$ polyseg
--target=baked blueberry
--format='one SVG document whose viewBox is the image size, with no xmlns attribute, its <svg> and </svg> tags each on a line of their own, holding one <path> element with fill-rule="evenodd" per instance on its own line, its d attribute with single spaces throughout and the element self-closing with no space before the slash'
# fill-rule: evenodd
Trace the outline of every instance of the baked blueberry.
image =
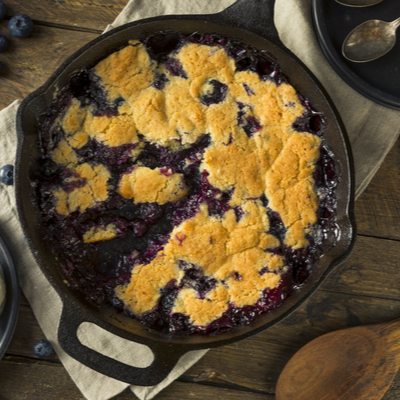
<svg viewBox="0 0 400 400">
<path fill-rule="evenodd" d="M 178 76 L 187 79 L 187 75 L 183 68 L 181 63 L 176 58 L 170 57 L 165 61 L 165 66 L 169 73 L 174 76 Z"/>
<path fill-rule="evenodd" d="M 156 222 L 162 217 L 163 213 L 162 208 L 156 203 L 146 203 L 142 204 L 141 212 L 144 220 L 145 221 L 150 224 L 154 224 Z"/>
<path fill-rule="evenodd" d="M 132 226 L 133 232 L 136 237 L 141 237 L 146 234 L 147 230 L 148 232 L 148 227 L 146 223 L 143 220 L 137 219 L 132 222 Z"/>
<path fill-rule="evenodd" d="M 9 164 L 5 165 L 0 169 L 0 182 L 1 182 L 6 185 L 13 185 L 14 177 L 14 166 Z"/>
<path fill-rule="evenodd" d="M 249 137 L 250 137 L 255 133 L 262 129 L 262 127 L 260 123 L 255 117 L 251 116 L 250 116 L 246 118 L 246 123 L 243 127 L 244 130 Z"/>
<path fill-rule="evenodd" d="M 35 356 L 41 359 L 49 358 L 53 351 L 53 349 L 51 343 L 47 340 L 46 339 L 42 339 L 35 343 L 33 349 Z"/>
<path fill-rule="evenodd" d="M 5 51 L 7 49 L 8 45 L 8 41 L 7 37 L 1 34 L 0 35 L 0 53 Z"/>
<path fill-rule="evenodd" d="M 0 0 L 0 20 L 4 19 L 6 15 L 6 6 L 3 1 Z"/>
<path fill-rule="evenodd" d="M 225 99 L 228 89 L 227 85 L 215 79 L 214 79 L 209 82 L 209 86 L 213 89 L 212 90 L 207 92 L 201 99 L 202 103 L 206 105 L 206 106 L 210 106 L 212 104 L 217 104 L 221 102 Z"/>
<path fill-rule="evenodd" d="M 10 32 L 14 37 L 21 38 L 25 38 L 29 36 L 32 32 L 33 30 L 33 22 L 30 17 L 24 14 L 20 14 L 20 15 L 15 16 L 10 19 L 8 24 L 8 28 Z"/>
</svg>

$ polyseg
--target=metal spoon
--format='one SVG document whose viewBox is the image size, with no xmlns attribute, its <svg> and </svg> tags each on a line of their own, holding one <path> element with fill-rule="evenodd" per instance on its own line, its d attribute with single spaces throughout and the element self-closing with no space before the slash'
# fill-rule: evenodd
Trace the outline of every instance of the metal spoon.
<svg viewBox="0 0 400 400">
<path fill-rule="evenodd" d="M 348 6 L 355 7 L 365 7 L 374 5 L 379 3 L 383 1 L 384 0 L 335 0 L 337 1 L 337 3 Z"/>
<path fill-rule="evenodd" d="M 358 62 L 365 62 L 374 60 L 384 55 L 392 49 L 396 41 L 396 30 L 400 24 L 400 18 L 399 18 L 391 22 L 386 22 L 378 20 L 373 20 L 367 21 L 357 27 L 349 33 L 344 42 L 342 48 L 342 54 L 351 61 Z"/>
</svg>

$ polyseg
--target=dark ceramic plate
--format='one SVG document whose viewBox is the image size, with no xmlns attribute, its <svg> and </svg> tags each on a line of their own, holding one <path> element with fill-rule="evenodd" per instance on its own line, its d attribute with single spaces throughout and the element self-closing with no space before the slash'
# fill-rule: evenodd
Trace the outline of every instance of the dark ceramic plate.
<svg viewBox="0 0 400 400">
<path fill-rule="evenodd" d="M 17 273 L 9 251 L 2 237 L 0 235 L 0 269 L 4 277 L 4 281 L 6 286 L 6 293 L 5 306 L 0 318 L 0 359 L 2 358 L 10 342 L 13 335 L 18 317 L 20 300 L 20 291 Z"/>
<path fill-rule="evenodd" d="M 342 56 L 341 49 L 343 42 L 350 31 L 360 24 L 371 19 L 378 19 L 386 21 L 392 21 L 400 16 L 400 0 L 386 0 L 374 6 L 360 8 L 343 6 L 332 0 L 312 0 L 313 18 L 316 34 L 323 52 L 333 68 L 348 84 L 363 95 L 379 104 L 395 109 L 400 111 L 400 41 L 398 40 L 393 49 L 386 55 L 376 60 L 365 63 L 356 63 L 349 61 Z"/>
</svg>

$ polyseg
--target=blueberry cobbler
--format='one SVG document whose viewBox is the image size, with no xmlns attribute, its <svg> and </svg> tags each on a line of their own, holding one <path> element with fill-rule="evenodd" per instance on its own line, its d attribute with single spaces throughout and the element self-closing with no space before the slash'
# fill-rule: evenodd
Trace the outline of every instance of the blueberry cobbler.
<svg viewBox="0 0 400 400">
<path fill-rule="evenodd" d="M 270 54 L 221 36 L 196 33 L 192 35 L 160 34 L 141 41 L 132 41 L 91 68 L 75 74 L 67 86 L 59 91 L 51 107 L 39 119 L 40 128 L 41 168 L 34 181 L 35 197 L 44 238 L 57 256 L 67 284 L 98 305 L 110 304 L 142 322 L 147 328 L 164 333 L 221 333 L 250 322 L 259 315 L 280 306 L 289 294 L 305 282 L 323 253 L 322 244 L 328 240 L 333 246 L 339 234 L 336 222 L 335 188 L 338 182 L 334 158 L 323 138 L 324 119 L 289 83 L 276 61 Z"/>
</svg>

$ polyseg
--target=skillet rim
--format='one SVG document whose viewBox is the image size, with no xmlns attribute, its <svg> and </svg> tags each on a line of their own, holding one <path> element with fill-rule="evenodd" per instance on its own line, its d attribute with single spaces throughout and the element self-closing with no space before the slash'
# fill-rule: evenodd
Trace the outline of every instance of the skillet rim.
<svg viewBox="0 0 400 400">
<path fill-rule="evenodd" d="M 21 197 L 20 176 L 21 158 L 24 141 L 22 117 L 33 100 L 45 94 L 71 64 L 88 50 L 112 36 L 131 28 L 150 23 L 164 21 L 185 21 L 218 24 L 220 28 L 234 29 L 242 41 L 246 43 L 246 40 L 241 39 L 243 33 L 268 42 L 273 47 L 282 52 L 307 74 L 325 102 L 334 118 L 334 122 L 338 129 L 343 146 L 347 163 L 348 182 L 347 199 L 347 208 L 345 213 L 350 229 L 349 242 L 341 255 L 337 257 L 325 268 L 324 272 L 319 278 L 290 308 L 272 321 L 257 328 L 252 329 L 247 333 L 235 335 L 229 338 L 227 334 L 220 336 L 214 336 L 212 341 L 208 341 L 197 343 L 191 343 L 183 339 L 179 344 L 182 354 L 189 350 L 202 349 L 221 346 L 242 340 L 259 333 L 280 322 L 301 306 L 318 288 L 328 275 L 349 256 L 354 246 L 356 238 L 356 233 L 354 213 L 354 168 L 349 140 L 345 128 L 335 107 L 328 94 L 308 68 L 289 50 L 285 46 L 280 46 L 264 36 L 239 28 L 211 19 L 215 15 L 206 16 L 209 21 L 205 21 L 203 15 L 171 15 L 140 20 L 116 28 L 96 38 L 85 45 L 64 61 L 42 86 L 26 97 L 18 110 L 17 119 L 18 144 L 16 166 L 16 194 L 18 215 L 29 246 L 33 253 L 40 268 L 65 303 L 66 299 L 65 291 L 58 287 L 53 278 L 47 272 L 46 266 L 42 264 L 42 260 L 32 240 L 25 220 L 20 198 Z M 161 341 L 158 334 L 151 338 L 134 335 L 121 333 L 120 329 L 110 324 L 106 321 L 99 321 L 95 318 L 95 323 L 103 328 L 112 328 L 107 330 L 122 337 L 126 337 L 136 342 L 146 344 L 153 348 L 155 342 L 162 345 L 176 345 L 177 343 L 164 336 Z"/>
</svg>

